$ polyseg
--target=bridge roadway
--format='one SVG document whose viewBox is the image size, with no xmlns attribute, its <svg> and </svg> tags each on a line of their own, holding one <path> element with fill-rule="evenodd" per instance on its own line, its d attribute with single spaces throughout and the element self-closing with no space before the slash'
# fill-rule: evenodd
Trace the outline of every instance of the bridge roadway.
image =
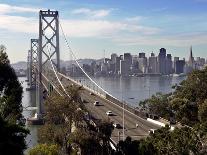
<svg viewBox="0 0 207 155">
<path fill-rule="evenodd" d="M 116 142 L 117 142 L 123 138 L 123 108 L 116 104 L 96 94 L 91 95 L 90 91 L 86 89 L 81 89 L 80 93 L 82 100 L 84 100 L 88 102 L 83 104 L 85 104 L 86 108 L 92 115 L 94 117 L 97 119 L 108 120 L 113 122 L 118 123 L 122 126 L 121 127 L 120 129 L 115 128 L 112 134 L 112 139 Z M 160 128 L 160 126 L 153 124 L 145 119 L 142 118 L 126 110 L 125 111 L 124 123 L 125 131 L 124 129 L 125 134 L 125 138 L 128 136 L 132 137 L 132 139 L 137 140 L 145 137 L 149 135 L 149 130 L 152 129 L 156 129 Z M 64 86 L 66 87 L 74 83 L 66 78 L 67 77 L 59 76 L 60 79 Z M 107 116 L 106 113 L 108 110 L 112 111 L 114 115 L 112 116 Z M 99 101 L 100 105 L 98 106 L 94 106 L 93 102 L 98 101 Z M 136 124 L 138 124 L 138 127 L 136 127 Z"/>
</svg>

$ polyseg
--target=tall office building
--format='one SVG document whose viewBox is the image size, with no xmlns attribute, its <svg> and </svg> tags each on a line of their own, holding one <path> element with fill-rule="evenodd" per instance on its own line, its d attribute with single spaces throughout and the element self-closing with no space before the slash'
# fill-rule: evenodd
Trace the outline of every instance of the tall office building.
<svg viewBox="0 0 207 155">
<path fill-rule="evenodd" d="M 174 57 L 173 66 L 173 71 L 175 74 L 176 62 L 177 60 L 178 62 L 179 58 L 180 57 Z"/>
<path fill-rule="evenodd" d="M 125 60 L 121 60 L 120 63 L 120 74 L 123 76 L 128 76 L 129 74 L 129 72 L 127 66 L 127 62 Z"/>
<path fill-rule="evenodd" d="M 152 74 L 158 73 L 158 67 L 157 56 L 156 58 L 154 53 L 151 53 L 151 56 L 149 57 L 148 64 L 148 73 L 154 73 Z"/>
<path fill-rule="evenodd" d="M 132 55 L 129 53 L 124 53 L 124 62 L 125 60 L 124 64 L 125 62 L 125 67 L 126 71 L 125 71 L 127 75 L 129 75 L 131 70 L 130 68 L 132 64 Z"/>
<path fill-rule="evenodd" d="M 132 65 L 131 69 L 132 73 L 139 73 L 139 68 L 138 55 L 137 57 L 136 55 L 132 57 Z"/>
<path fill-rule="evenodd" d="M 121 55 L 120 57 L 116 57 L 115 64 L 115 73 L 118 74 L 120 73 L 120 67 Z"/>
<path fill-rule="evenodd" d="M 138 58 L 139 68 L 139 70 L 143 73 L 147 73 L 147 58 L 145 57 L 143 58 Z"/>
<path fill-rule="evenodd" d="M 165 75 L 166 73 L 166 49 L 165 48 L 161 48 L 160 51 L 159 55 L 158 56 L 158 65 L 159 73 Z"/>
<path fill-rule="evenodd" d="M 145 53 L 139 53 L 139 58 L 145 58 Z"/>
<path fill-rule="evenodd" d="M 118 57 L 116 53 L 112 53 L 111 56 L 111 63 L 114 64 L 115 64 L 116 60 L 117 56 Z"/>
<path fill-rule="evenodd" d="M 195 68 L 194 67 L 194 59 L 192 51 L 192 45 L 190 48 L 190 54 L 188 63 L 189 67 Z"/>
<path fill-rule="evenodd" d="M 178 74 L 184 73 L 185 60 L 176 60 L 175 63 L 175 73 Z"/>
<path fill-rule="evenodd" d="M 166 72 L 164 72 L 168 75 L 173 73 L 172 70 L 173 72 L 172 65 L 172 58 L 171 54 L 167 54 L 166 61 Z"/>
</svg>

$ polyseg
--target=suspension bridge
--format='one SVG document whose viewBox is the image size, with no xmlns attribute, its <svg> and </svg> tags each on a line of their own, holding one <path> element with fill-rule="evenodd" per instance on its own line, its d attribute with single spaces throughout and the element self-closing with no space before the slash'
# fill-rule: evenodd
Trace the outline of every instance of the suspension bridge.
<svg viewBox="0 0 207 155">
<path fill-rule="evenodd" d="M 81 97 L 82 101 L 88 101 L 83 103 L 94 118 L 109 120 L 121 124 L 123 128 L 119 129 L 115 128 L 112 135 L 112 139 L 117 142 L 119 141 L 120 137 L 124 139 L 128 135 L 134 139 L 139 139 L 144 137 L 148 135 L 150 129 L 156 129 L 160 127 L 146 120 L 146 116 L 140 111 L 130 106 L 116 98 L 105 90 L 98 84 L 87 74 L 79 63 L 75 55 L 75 54 L 71 48 L 59 19 L 58 11 L 54 11 L 48 10 L 44 11 L 40 10 L 39 15 L 39 36 L 30 40 L 30 49 L 28 50 L 27 63 L 28 72 L 27 76 L 28 80 L 29 88 L 28 90 L 35 89 L 36 93 L 36 113 L 33 119 L 29 119 L 37 121 L 41 120 L 44 113 L 44 97 L 52 91 L 56 91 L 60 95 L 69 95 L 65 87 L 72 85 L 82 86 Z M 87 84 L 75 79 L 71 76 L 66 75 L 63 73 L 61 73 L 60 58 L 60 50 L 59 33 L 59 29 L 60 31 L 68 50 L 67 52 L 72 55 L 76 64 L 90 82 L 90 85 Z M 112 111 L 114 115 L 110 116 L 106 115 L 106 111 Z M 99 101 L 100 106 L 94 106 L 94 101 Z"/>
</svg>

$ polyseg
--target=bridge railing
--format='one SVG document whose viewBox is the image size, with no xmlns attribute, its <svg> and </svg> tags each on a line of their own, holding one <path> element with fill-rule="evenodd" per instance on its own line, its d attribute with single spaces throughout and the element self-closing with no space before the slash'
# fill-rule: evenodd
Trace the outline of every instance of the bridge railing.
<svg viewBox="0 0 207 155">
<path fill-rule="evenodd" d="M 61 76 L 67 79 L 68 79 L 73 82 L 80 86 L 82 86 L 82 87 L 90 92 L 92 92 L 97 95 L 117 105 L 120 107 L 123 107 L 123 103 L 124 105 L 124 109 L 136 115 L 137 116 L 141 117 L 145 119 L 147 119 L 147 117 L 145 113 L 125 103 L 124 103 L 118 99 L 110 94 L 102 91 L 103 90 L 96 91 L 92 89 L 86 85 L 85 85 L 78 80 L 75 80 L 70 77 L 65 75 L 61 73 L 57 73 Z"/>
<path fill-rule="evenodd" d="M 124 105 L 124 109 L 127 110 L 132 113 L 138 116 L 146 119 L 147 118 L 144 112 L 141 111 L 137 109 L 136 108 L 129 105 L 125 103 L 110 95 L 106 94 L 106 97 L 105 98 L 111 102 L 112 102 L 117 105 L 121 107 L 123 107 L 123 103 Z"/>
</svg>

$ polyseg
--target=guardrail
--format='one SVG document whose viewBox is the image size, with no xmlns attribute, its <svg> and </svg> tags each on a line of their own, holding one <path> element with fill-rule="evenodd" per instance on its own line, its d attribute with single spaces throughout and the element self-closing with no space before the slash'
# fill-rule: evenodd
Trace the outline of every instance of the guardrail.
<svg viewBox="0 0 207 155">
<path fill-rule="evenodd" d="M 123 102 L 109 94 L 105 93 L 104 94 L 104 95 L 100 93 L 98 93 L 92 89 L 88 88 L 90 87 L 85 86 L 69 77 L 61 73 L 57 73 L 61 76 L 71 81 L 79 86 L 81 86 L 87 90 L 94 93 L 95 94 L 115 104 L 122 108 L 124 103 L 124 107 L 124 109 L 134 114 L 135 115 L 144 119 L 147 119 L 148 118 L 147 113 L 144 112 L 135 108 L 136 107 L 133 107 Z"/>
<path fill-rule="evenodd" d="M 129 111 L 134 114 L 145 119 L 147 119 L 147 118 L 145 113 L 138 110 L 136 108 L 122 102 L 116 98 L 110 95 L 106 94 L 106 99 L 116 104 L 121 107 L 123 107 L 123 103 L 124 105 L 124 109 Z"/>
</svg>

